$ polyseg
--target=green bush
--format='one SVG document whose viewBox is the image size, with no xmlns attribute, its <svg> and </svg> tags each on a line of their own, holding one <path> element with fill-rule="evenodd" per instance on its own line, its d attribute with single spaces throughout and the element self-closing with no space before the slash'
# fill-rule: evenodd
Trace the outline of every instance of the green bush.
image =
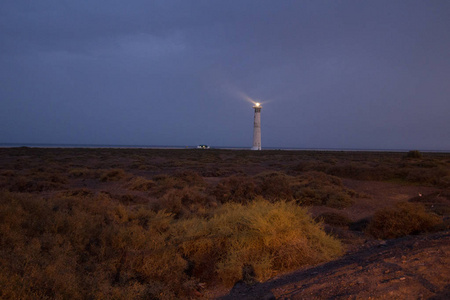
<svg viewBox="0 0 450 300">
<path fill-rule="evenodd" d="M 427 213 L 423 205 L 415 203 L 402 202 L 393 207 L 381 210 L 375 213 L 368 225 L 366 232 L 373 237 L 381 239 L 390 239 L 412 234 L 417 234 L 431 231 L 442 222 L 441 218 L 433 214 Z"/>
</svg>

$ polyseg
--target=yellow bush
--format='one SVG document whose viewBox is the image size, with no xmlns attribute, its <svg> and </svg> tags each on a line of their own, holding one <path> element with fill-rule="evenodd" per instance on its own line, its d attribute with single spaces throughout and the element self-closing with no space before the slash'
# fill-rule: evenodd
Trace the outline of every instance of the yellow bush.
<svg viewBox="0 0 450 300">
<path fill-rule="evenodd" d="M 180 238 L 180 247 L 186 257 L 194 262 L 195 266 L 194 274 L 198 276 L 210 276 L 213 269 L 222 281 L 227 284 L 232 284 L 241 278 L 241 269 L 244 264 L 250 264 L 254 267 L 258 280 L 264 280 L 280 272 L 294 269 L 300 266 L 313 264 L 331 259 L 341 254 L 342 250 L 340 242 L 331 237 L 326 235 L 319 224 L 315 223 L 305 210 L 292 203 L 283 202 L 271 203 L 263 199 L 258 199 L 246 206 L 234 203 L 227 204 L 218 209 L 212 218 L 184 220 L 174 224 L 175 236 Z"/>
</svg>

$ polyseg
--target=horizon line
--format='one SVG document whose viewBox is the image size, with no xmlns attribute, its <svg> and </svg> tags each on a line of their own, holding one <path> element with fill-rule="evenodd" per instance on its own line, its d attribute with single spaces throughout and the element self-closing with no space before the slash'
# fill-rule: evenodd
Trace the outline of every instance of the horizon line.
<svg viewBox="0 0 450 300">
<path fill-rule="evenodd" d="M 126 148 L 139 149 L 137 148 L 146 149 L 195 149 L 198 145 L 163 145 L 129 144 L 106 144 L 62 143 L 0 143 L 0 148 L 15 148 L 20 147 L 43 148 Z M 348 147 L 290 147 L 269 146 L 261 148 L 264 150 L 270 150 L 315 151 L 348 151 L 389 152 L 407 152 L 412 150 L 416 150 L 426 152 L 431 152 L 450 153 L 450 149 L 443 149 L 399 148 L 364 148 L 354 147 L 356 148 Z M 211 149 L 236 150 L 251 150 L 251 146 L 224 146 L 210 145 Z"/>
</svg>

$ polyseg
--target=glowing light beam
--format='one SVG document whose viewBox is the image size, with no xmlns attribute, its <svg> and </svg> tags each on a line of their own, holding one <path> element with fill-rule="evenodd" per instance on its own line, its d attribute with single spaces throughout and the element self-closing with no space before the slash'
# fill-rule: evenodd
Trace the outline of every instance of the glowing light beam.
<svg viewBox="0 0 450 300">
<path fill-rule="evenodd" d="M 232 85 L 228 84 L 224 84 L 225 89 L 231 94 L 236 96 L 236 97 L 241 99 L 252 104 L 252 105 L 256 105 L 259 103 L 258 107 L 263 105 L 272 101 L 265 100 L 267 101 L 262 101 L 255 99 L 252 98 L 245 93 L 237 89 Z"/>
</svg>

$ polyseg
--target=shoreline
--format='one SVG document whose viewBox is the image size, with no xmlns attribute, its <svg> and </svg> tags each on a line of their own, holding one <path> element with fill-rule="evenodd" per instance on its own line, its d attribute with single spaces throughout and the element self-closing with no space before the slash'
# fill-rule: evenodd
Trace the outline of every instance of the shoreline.
<svg viewBox="0 0 450 300">
<path fill-rule="evenodd" d="M 190 146 L 152 145 L 102 145 L 80 144 L 43 144 L 21 143 L 0 143 L 0 148 L 23 148 L 56 149 L 60 148 L 65 149 L 148 149 L 165 150 L 163 149 L 172 150 L 205 150 L 203 149 L 197 149 L 197 146 L 189 145 Z M 266 147 L 260 151 L 302 151 L 325 152 L 378 152 L 387 153 L 391 152 L 398 153 L 407 152 L 413 150 L 417 150 L 426 153 L 450 153 L 450 150 L 419 149 L 369 149 L 347 148 L 301 148 L 285 147 L 287 148 L 279 147 Z M 211 146 L 211 148 L 206 150 L 222 150 L 245 151 L 252 151 L 250 147 L 241 147 L 219 146 Z"/>
</svg>

